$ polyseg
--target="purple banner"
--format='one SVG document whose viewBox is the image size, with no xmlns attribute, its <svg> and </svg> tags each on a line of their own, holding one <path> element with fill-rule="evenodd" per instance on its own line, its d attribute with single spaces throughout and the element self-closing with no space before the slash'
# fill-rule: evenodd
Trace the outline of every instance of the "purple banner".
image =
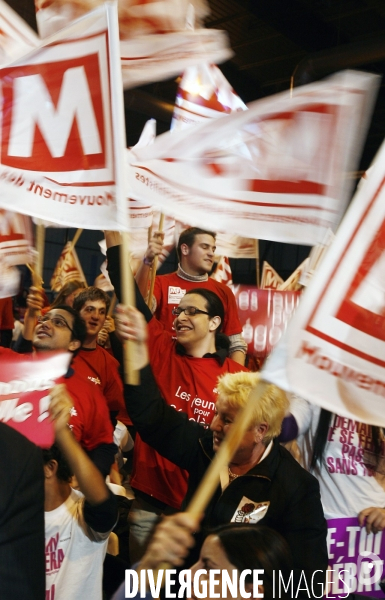
<svg viewBox="0 0 385 600">
<path fill-rule="evenodd" d="M 377 598 L 385 598 L 385 594 L 380 590 L 379 583 L 383 576 L 383 567 L 385 556 L 385 536 L 383 531 L 373 534 L 367 534 L 365 527 L 360 527 L 357 517 L 328 520 L 328 552 L 329 558 L 328 589 L 327 598 L 346 598 L 349 593 L 360 594 Z"/>
</svg>

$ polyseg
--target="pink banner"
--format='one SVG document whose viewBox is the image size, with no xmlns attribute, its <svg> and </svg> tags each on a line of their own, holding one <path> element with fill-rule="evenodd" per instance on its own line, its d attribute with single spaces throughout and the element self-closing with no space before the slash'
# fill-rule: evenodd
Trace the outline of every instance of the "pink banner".
<svg viewBox="0 0 385 600">
<path fill-rule="evenodd" d="M 43 447 L 50 447 L 54 441 L 53 427 L 49 417 L 48 409 L 50 400 L 49 391 L 55 384 L 55 380 L 66 373 L 71 356 L 67 353 L 48 353 L 41 356 L 21 355 L 2 349 L 0 354 L 1 358 L 0 369 L 0 420 L 18 431 L 36 444 Z"/>
<path fill-rule="evenodd" d="M 348 593 L 360 594 L 376 598 L 385 598 L 385 594 L 380 589 L 379 582 L 382 578 L 385 555 L 385 536 L 383 530 L 375 534 L 367 534 L 365 527 L 360 527 L 357 517 L 328 520 L 328 543 L 329 565 L 327 598 L 346 598 Z"/>
</svg>

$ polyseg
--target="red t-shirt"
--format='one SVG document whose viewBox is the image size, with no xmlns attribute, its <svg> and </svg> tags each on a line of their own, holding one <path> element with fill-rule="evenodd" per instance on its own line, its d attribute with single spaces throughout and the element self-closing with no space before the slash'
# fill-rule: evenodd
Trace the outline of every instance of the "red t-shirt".
<svg viewBox="0 0 385 600">
<path fill-rule="evenodd" d="M 68 390 L 73 401 L 75 410 L 71 416 L 69 423 L 75 437 L 79 443 L 85 450 L 90 451 L 94 449 L 101 444 L 113 444 L 113 428 L 109 416 L 109 412 L 105 399 L 98 388 L 91 383 L 85 380 L 83 376 L 75 372 L 69 377 L 63 376 L 57 379 L 55 383 L 64 383 Z M 0 348 L 0 355 L 5 356 L 12 356 L 15 360 L 17 356 L 20 361 L 26 360 L 26 355 L 22 354 L 18 354 L 13 351 L 8 349 Z"/>
<path fill-rule="evenodd" d="M 154 318 L 149 322 L 149 341 L 150 361 L 156 381 L 162 396 L 166 402 L 177 410 L 187 413 L 190 419 L 207 426 L 211 423 L 214 413 L 216 398 L 216 387 L 218 376 L 228 372 L 232 373 L 249 370 L 227 357 L 222 365 L 214 358 L 197 358 L 178 354 L 175 349 L 176 344 L 164 329 L 162 324 Z M 188 473 L 158 454 L 137 435 L 135 441 L 135 446 L 131 484 L 135 488 L 142 491 L 175 508 L 179 509 L 187 490 L 187 483 Z"/>
<path fill-rule="evenodd" d="M 167 331 L 173 332 L 173 323 L 175 318 L 172 314 L 172 308 L 178 305 L 185 293 L 195 288 L 201 287 L 209 290 L 217 294 L 220 298 L 224 306 L 225 316 L 222 331 L 228 336 L 242 333 L 242 326 L 239 319 L 235 298 L 233 293 L 229 287 L 209 277 L 207 281 L 201 282 L 194 282 L 185 280 L 178 276 L 177 272 L 172 273 L 155 277 L 154 296 L 157 302 L 157 307 L 155 313 L 156 318 L 162 323 Z"/>
<path fill-rule="evenodd" d="M 113 428 L 109 416 L 109 412 L 104 398 L 100 390 L 93 384 L 85 380 L 83 376 L 75 372 L 72 376 L 59 378 L 56 383 L 65 383 L 73 401 L 75 410 L 71 415 L 69 423 L 76 439 L 85 450 L 90 451 L 102 444 L 113 444 Z"/>
<path fill-rule="evenodd" d="M 73 360 L 72 365 L 76 373 L 82 376 L 99 388 L 107 401 L 108 407 L 110 411 L 117 411 L 125 409 L 123 394 L 123 384 L 118 371 L 119 363 L 116 359 L 101 346 L 97 345 L 95 349 L 89 349 L 81 348 Z"/>
<path fill-rule="evenodd" d="M 0 330 L 12 330 L 14 327 L 13 306 L 12 297 L 7 297 L 9 298 L 4 298 L 0 299 Z"/>
</svg>

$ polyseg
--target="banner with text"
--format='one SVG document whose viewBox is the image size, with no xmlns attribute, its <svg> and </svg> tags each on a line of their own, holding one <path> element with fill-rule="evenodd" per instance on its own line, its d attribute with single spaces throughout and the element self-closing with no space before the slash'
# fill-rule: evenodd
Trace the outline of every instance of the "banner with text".
<svg viewBox="0 0 385 600">
<path fill-rule="evenodd" d="M 264 378 L 334 413 L 374 425 L 385 426 L 385 188 L 385 142 L 374 160 L 374 166 L 369 179 L 359 189 L 327 253 L 304 294 L 300 309 L 293 318 L 281 343 L 272 354 L 263 372 Z"/>
<path fill-rule="evenodd" d="M 385 594 L 381 590 L 379 584 L 383 576 L 383 568 L 385 557 L 385 536 L 383 531 L 367 534 L 365 526 L 361 527 L 356 517 L 349 518 L 328 519 L 328 546 L 329 564 L 327 598 L 346 598 L 348 593 L 368 596 L 372 598 L 385 598 Z"/>
<path fill-rule="evenodd" d="M 39 356 L 21 355 L 7 350 L 0 352 L 1 359 L 0 364 L 0 421 L 14 428 L 33 442 L 43 447 L 50 447 L 54 441 L 54 435 L 52 423 L 49 417 L 48 409 L 50 401 L 49 391 L 55 383 L 55 379 L 59 378 L 67 372 L 71 357 L 71 353 L 45 353 Z"/>
<path fill-rule="evenodd" d="M 117 163 L 123 158 L 124 146 L 117 153 L 116 140 L 120 139 L 124 125 L 112 109 L 113 94 L 121 94 L 121 88 L 114 75 L 119 72 L 119 57 L 112 51 L 117 41 L 113 39 L 109 23 L 117 18 L 115 5 L 106 4 L 47 40 L 45 44 L 0 71 L 2 94 L 0 180 L 0 206 L 71 227 L 84 227 L 88 229 L 122 229 L 124 224 L 118 222 L 116 202 L 117 171 L 125 167 Z"/>
<path fill-rule="evenodd" d="M 163 211 L 184 222 L 199 226 L 203 222 L 215 222 L 216 229 L 250 237 L 313 245 L 322 239 L 327 228 L 336 226 L 345 208 L 351 185 L 345 175 L 347 171 L 354 170 L 367 126 L 379 80 L 376 76 L 358 72 L 343 72 L 321 82 L 298 88 L 291 98 L 288 92 L 250 104 L 247 111 L 240 111 L 182 131 L 168 132 L 159 136 L 150 147 L 127 151 L 128 173 L 131 197 L 162 207 Z"/>
</svg>

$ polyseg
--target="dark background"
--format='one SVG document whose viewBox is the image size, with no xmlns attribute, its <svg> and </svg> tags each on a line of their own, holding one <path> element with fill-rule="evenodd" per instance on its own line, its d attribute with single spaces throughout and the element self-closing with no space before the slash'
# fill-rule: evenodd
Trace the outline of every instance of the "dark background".
<svg viewBox="0 0 385 600">
<path fill-rule="evenodd" d="M 291 83 L 299 85 L 320 79 L 327 75 L 345 68 L 361 69 L 383 75 L 385 68 L 385 0 L 209 0 L 211 12 L 205 23 L 206 27 L 227 30 L 235 57 L 219 66 L 240 97 L 247 102 L 289 89 Z M 127 144 L 131 146 L 137 142 L 145 122 L 151 117 L 156 118 L 158 134 L 169 129 L 177 85 L 175 79 L 155 83 L 125 92 L 125 105 Z M 277 243 L 260 240 L 261 265 L 267 259 L 285 280 L 309 253 L 309 247 Z M 385 88 L 382 82 L 358 172 L 351 175 L 356 179 L 367 169 L 385 137 Z M 99 252 L 97 241 L 103 238 L 102 232 L 83 232 L 76 249 L 90 285 L 99 273 L 99 267 L 103 259 Z M 65 241 L 73 238 L 74 230 L 48 229 L 47 236 L 44 276 L 46 288 Z M 239 283 L 256 283 L 255 260 L 231 260 L 234 282 Z M 7 2 L 36 30 L 35 10 L 33 0 L 14 0 Z M 174 252 L 162 269 L 172 270 L 177 266 Z"/>
</svg>

